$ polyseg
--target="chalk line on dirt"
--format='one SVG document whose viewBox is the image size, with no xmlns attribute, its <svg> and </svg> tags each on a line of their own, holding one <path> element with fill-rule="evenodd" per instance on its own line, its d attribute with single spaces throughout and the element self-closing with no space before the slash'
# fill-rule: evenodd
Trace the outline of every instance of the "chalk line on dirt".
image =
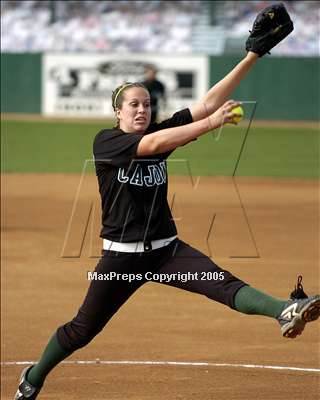
<svg viewBox="0 0 320 400">
<path fill-rule="evenodd" d="M 281 370 L 290 371 L 309 372 L 313 372 L 320 373 L 320 368 L 308 368 L 288 366 L 266 365 L 247 364 L 229 363 L 196 362 L 168 361 L 147 361 L 125 360 L 114 361 L 110 360 L 101 360 L 98 359 L 94 360 L 76 360 L 62 361 L 61 364 L 70 365 L 135 365 L 135 366 L 139 365 L 164 366 L 178 366 L 201 367 L 214 367 L 241 368 L 262 369 Z M 35 361 L 3 361 L 0 366 L 25 365 L 30 365 L 35 363 Z"/>
</svg>

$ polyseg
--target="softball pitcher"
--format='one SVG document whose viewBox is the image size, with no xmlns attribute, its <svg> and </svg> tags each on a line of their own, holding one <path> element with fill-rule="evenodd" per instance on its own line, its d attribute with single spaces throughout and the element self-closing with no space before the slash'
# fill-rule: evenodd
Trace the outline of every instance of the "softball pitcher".
<svg viewBox="0 0 320 400">
<path fill-rule="evenodd" d="M 272 35 L 272 46 L 266 46 L 264 42 L 257 47 L 254 29 L 247 43 L 247 54 L 231 72 L 208 91 L 201 103 L 175 113 L 172 117 L 160 123 L 150 124 L 151 113 L 149 93 L 141 83 L 125 83 L 113 91 L 112 102 L 117 122 L 116 128 L 102 130 L 95 138 L 93 146 L 96 171 L 102 203 L 102 222 L 103 254 L 92 274 L 93 278 L 83 303 L 73 319 L 58 328 L 50 340 L 38 363 L 23 370 L 14 400 L 35 400 L 39 393 L 49 372 L 59 363 L 78 349 L 88 344 L 105 326 L 112 317 L 137 289 L 149 281 L 158 281 L 160 276 L 166 277 L 162 283 L 206 296 L 242 313 L 264 315 L 273 318 L 279 323 L 283 337 L 294 338 L 302 333 L 306 324 L 320 316 L 320 296 L 306 297 L 299 282 L 294 298 L 286 301 L 274 298 L 252 287 L 218 266 L 209 258 L 178 238 L 176 229 L 167 200 L 168 178 L 165 159 L 178 147 L 185 145 L 202 135 L 227 123 L 234 123 L 232 110 L 240 104 L 236 100 L 225 101 L 256 62 L 258 58 L 276 44 Z M 200 275 L 209 273 L 214 279 L 200 280 Z M 284 36 L 281 30 L 279 38 L 278 43 Z M 56 398 L 61 398 L 61 393 L 57 393 Z M 273 11 L 283 13 L 283 9 Z M 109 278 L 99 280 L 99 276 Z M 185 275 L 190 279 L 180 279 Z"/>
</svg>

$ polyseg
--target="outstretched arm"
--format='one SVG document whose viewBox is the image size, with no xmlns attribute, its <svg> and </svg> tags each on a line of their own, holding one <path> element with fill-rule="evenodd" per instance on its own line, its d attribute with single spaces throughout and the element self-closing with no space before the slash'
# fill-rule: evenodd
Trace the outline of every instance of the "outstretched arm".
<svg viewBox="0 0 320 400">
<path fill-rule="evenodd" d="M 201 101 L 190 108 L 191 113 L 194 121 L 198 121 L 210 115 L 218 109 L 226 100 L 254 65 L 259 57 L 256 53 L 249 51 L 245 57 L 221 80 L 212 87 L 207 93 Z"/>
<path fill-rule="evenodd" d="M 194 121 L 198 121 L 218 109 L 225 100 L 226 100 L 256 62 L 258 57 L 262 57 L 290 34 L 294 29 L 293 24 L 285 7 L 281 2 L 267 7 L 260 12 L 255 19 L 245 46 L 248 53 L 241 62 L 225 77 L 210 89 L 200 103 L 191 108 L 191 112 Z"/>
</svg>

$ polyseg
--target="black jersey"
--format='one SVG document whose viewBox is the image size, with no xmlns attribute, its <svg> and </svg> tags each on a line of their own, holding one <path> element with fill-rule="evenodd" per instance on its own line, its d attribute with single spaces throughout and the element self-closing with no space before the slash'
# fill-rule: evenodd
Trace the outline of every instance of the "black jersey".
<svg viewBox="0 0 320 400">
<path fill-rule="evenodd" d="M 174 236 L 177 232 L 167 200 L 167 194 L 168 182 L 166 160 L 171 152 L 144 157 L 138 157 L 136 153 L 138 145 L 144 135 L 132 133 L 126 133 L 119 129 L 103 129 L 96 135 L 93 146 L 93 152 L 95 160 L 95 165 L 102 205 L 102 226 L 101 237 L 118 242 L 129 242 L 161 239 Z M 192 116 L 188 108 L 174 114 L 171 118 L 160 123 L 151 124 L 146 133 L 147 134 L 164 129 L 192 123 Z"/>
</svg>

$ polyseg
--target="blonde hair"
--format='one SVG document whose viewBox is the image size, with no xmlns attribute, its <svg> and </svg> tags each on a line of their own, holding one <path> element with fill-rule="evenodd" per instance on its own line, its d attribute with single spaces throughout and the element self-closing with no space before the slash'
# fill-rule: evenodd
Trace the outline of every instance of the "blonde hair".
<svg viewBox="0 0 320 400">
<path fill-rule="evenodd" d="M 121 109 L 124 97 L 125 96 L 123 96 L 126 90 L 133 87 L 139 87 L 145 89 L 148 93 L 148 90 L 142 83 L 138 82 L 126 82 L 116 88 L 112 93 L 112 106 L 114 111 L 116 111 L 116 109 Z M 117 118 L 117 123 L 116 128 L 119 128 L 119 121 Z"/>
<path fill-rule="evenodd" d="M 125 93 L 126 89 L 134 87 L 140 87 L 148 91 L 147 89 L 142 83 L 138 82 L 125 82 L 125 83 L 117 87 L 112 93 L 112 106 L 114 110 L 114 112 L 117 108 L 121 108 L 123 100 L 123 94 Z"/>
</svg>

